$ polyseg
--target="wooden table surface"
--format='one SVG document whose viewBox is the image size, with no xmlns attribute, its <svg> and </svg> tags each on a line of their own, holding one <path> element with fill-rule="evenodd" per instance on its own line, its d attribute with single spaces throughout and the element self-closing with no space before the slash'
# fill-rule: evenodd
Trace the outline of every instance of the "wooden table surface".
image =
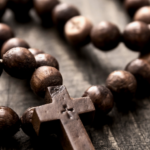
<svg viewBox="0 0 150 150">
<path fill-rule="evenodd" d="M 16 36 L 25 39 L 33 47 L 38 48 L 56 57 L 60 65 L 60 70 L 62 74 L 64 82 L 71 96 L 75 98 L 80 97 L 87 88 L 91 85 L 100 84 L 104 84 L 108 74 L 115 70 L 124 69 L 127 63 L 137 57 L 138 53 L 133 52 L 127 49 L 122 43 L 115 49 L 106 53 L 102 52 L 95 48 L 91 44 L 81 49 L 76 49 L 70 46 L 65 40 L 60 37 L 55 28 L 48 28 L 46 29 L 42 27 L 39 20 L 34 11 L 31 10 L 32 20 L 26 24 L 22 24 L 15 21 L 11 12 L 8 10 L 5 14 L 2 21 L 12 27 L 16 34 Z M 136 101 L 136 110 L 130 110 L 125 113 L 118 111 L 115 107 L 109 115 L 104 118 L 98 117 L 100 123 L 96 126 L 87 126 L 86 128 L 89 135 L 96 150 L 150 150 L 150 99 L 144 99 L 140 101 Z M 8 106 L 13 109 L 21 116 L 26 109 L 33 106 L 37 106 L 43 104 L 43 100 L 34 95 L 30 88 L 29 82 L 16 79 L 3 72 L 2 76 L 0 79 L 0 106 Z M 122 3 L 117 0 L 63 0 L 61 1 L 73 4 L 78 7 L 82 14 L 90 19 L 95 24 L 96 24 L 104 20 L 110 21 L 118 25 L 121 31 L 122 31 L 130 19 L 123 9 Z M 35 139 L 31 139 L 20 130 L 14 137 L 0 141 L 0 149 L 3 150 L 61 150 L 55 135 L 52 136 L 43 140 Z"/>
</svg>

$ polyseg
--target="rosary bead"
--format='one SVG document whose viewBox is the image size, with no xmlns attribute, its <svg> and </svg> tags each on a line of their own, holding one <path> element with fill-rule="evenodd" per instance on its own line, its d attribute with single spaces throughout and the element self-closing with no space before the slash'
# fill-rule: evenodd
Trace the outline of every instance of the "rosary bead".
<svg viewBox="0 0 150 150">
<path fill-rule="evenodd" d="M 141 8 L 135 13 L 134 18 L 134 20 L 137 21 L 141 21 L 145 23 L 150 24 L 150 6 L 146 6 Z"/>
<path fill-rule="evenodd" d="M 33 107 L 28 109 L 27 109 L 24 113 L 21 118 L 21 127 L 25 134 L 26 134 L 31 137 L 35 137 L 36 135 L 34 128 L 33 130 L 32 122 L 32 118 L 35 107 Z"/>
<path fill-rule="evenodd" d="M 31 0 L 9 0 L 8 6 L 13 12 L 14 13 L 16 18 L 21 19 L 25 19 L 26 16 L 28 16 L 30 10 L 33 6 L 33 1 Z"/>
<path fill-rule="evenodd" d="M 110 89 L 114 96 L 115 100 L 119 100 L 120 98 L 123 99 L 127 100 L 128 99 L 132 99 L 132 98 L 136 91 L 137 87 L 137 83 L 135 78 L 130 72 L 124 71 L 115 71 L 111 73 L 108 77 L 106 81 L 106 86 Z"/>
<path fill-rule="evenodd" d="M 149 64 L 150 64 L 150 53 L 146 54 L 140 54 L 139 59 L 141 59 L 145 61 Z"/>
<path fill-rule="evenodd" d="M 0 19 L 2 17 L 7 7 L 8 0 L 0 0 Z"/>
<path fill-rule="evenodd" d="M 58 0 L 44 0 L 46 1 L 38 0 L 33 0 L 34 4 L 34 7 L 36 12 L 43 22 L 46 22 L 51 21 L 52 23 L 51 15 L 52 17 L 52 11 L 56 5 L 60 3 Z"/>
<path fill-rule="evenodd" d="M 25 41 L 19 38 L 12 38 L 8 40 L 3 44 L 1 51 L 1 56 L 2 58 L 4 54 L 9 50 L 13 48 L 18 47 L 29 48 L 30 47 L 28 43 Z"/>
<path fill-rule="evenodd" d="M 69 43 L 75 46 L 83 46 L 89 43 L 90 41 L 90 33 L 93 25 L 92 24 L 88 19 L 82 16 L 76 16 L 72 18 L 66 23 L 65 28 L 65 35 Z"/>
<path fill-rule="evenodd" d="M 41 97 L 45 97 L 45 92 L 47 87 L 52 86 L 62 85 L 63 81 L 62 76 L 58 70 L 52 67 L 47 66 L 43 66 L 38 68 L 37 68 L 35 72 L 33 73 L 30 83 L 31 87 L 35 94 L 36 94 Z"/>
<path fill-rule="evenodd" d="M 130 49 L 134 51 L 140 51 L 142 53 L 146 51 L 147 51 L 148 47 L 150 47 L 149 41 L 150 39 L 150 34 L 149 29 L 147 25 L 147 24 L 144 23 L 139 21 L 134 21 L 136 22 L 129 23 L 126 27 L 123 34 L 123 40 L 125 45 Z"/>
<path fill-rule="evenodd" d="M 14 77 L 21 79 L 26 79 L 32 75 L 33 71 L 34 71 L 36 66 L 36 62 L 34 57 L 30 51 L 28 49 L 20 47 L 15 47 L 17 48 L 12 48 L 12 49 L 8 51 L 3 55 L 3 59 L 4 69 L 8 74 Z"/>
<path fill-rule="evenodd" d="M 0 107 L 0 137 L 3 137 L 1 138 L 5 137 L 12 136 L 17 132 L 19 131 L 20 125 L 20 120 L 18 116 L 11 108 L 7 107 Z"/>
<path fill-rule="evenodd" d="M 119 30 L 117 26 L 109 22 L 103 22 L 105 21 L 101 22 L 96 26 L 94 27 L 93 28 L 91 32 L 91 38 L 92 42 L 96 48 L 97 47 L 99 49 L 104 50 L 102 51 L 107 51 L 113 49 L 118 46 L 118 45 L 121 40 L 121 35 Z"/>
<path fill-rule="evenodd" d="M 90 98 L 93 102 L 97 111 L 101 112 L 102 114 L 106 114 L 110 112 L 114 105 L 114 101 L 113 96 L 111 92 L 107 87 L 98 85 L 96 86 L 92 86 L 87 89 L 83 95 L 83 97 L 90 97 Z"/>
<path fill-rule="evenodd" d="M 60 3 L 62 4 L 59 4 L 53 9 L 52 14 L 53 21 L 56 26 L 59 30 L 63 30 L 64 28 L 65 23 L 70 19 L 75 16 L 79 16 L 80 14 L 78 10 L 75 6 L 64 3 Z"/>
<path fill-rule="evenodd" d="M 0 59 L 0 77 L 3 71 L 3 61 L 4 60 Z"/>
<path fill-rule="evenodd" d="M 36 64 L 36 68 L 38 68 L 42 66 L 50 66 L 56 68 L 58 71 L 59 69 L 59 65 L 57 60 L 52 56 L 48 54 L 39 54 L 35 56 Z"/>
<path fill-rule="evenodd" d="M 0 48 L 4 42 L 13 37 L 14 37 L 14 34 L 12 30 L 8 25 L 0 23 Z"/>
<path fill-rule="evenodd" d="M 148 91 L 149 94 L 150 82 L 150 66 L 148 62 L 143 59 L 136 59 L 132 61 L 126 66 L 125 70 L 129 71 L 131 73 L 135 76 L 136 80 L 137 80 L 138 90 L 137 94 L 142 96 L 143 98 L 144 94 L 148 94 L 146 93 L 147 91 L 145 90 L 149 90 Z"/>
<path fill-rule="evenodd" d="M 150 65 L 143 59 L 136 59 L 132 61 L 127 65 L 125 70 L 129 71 L 131 73 L 136 77 L 137 81 L 142 80 L 146 80 L 146 82 L 150 83 Z"/>
<path fill-rule="evenodd" d="M 40 54 L 44 53 L 44 51 L 34 48 L 29 48 L 28 50 L 35 56 L 38 54 Z"/>
<path fill-rule="evenodd" d="M 132 16 L 136 13 L 135 12 L 141 7 L 150 5 L 149 4 L 149 0 L 125 0 L 124 4 L 125 8 L 131 17 Z"/>
</svg>

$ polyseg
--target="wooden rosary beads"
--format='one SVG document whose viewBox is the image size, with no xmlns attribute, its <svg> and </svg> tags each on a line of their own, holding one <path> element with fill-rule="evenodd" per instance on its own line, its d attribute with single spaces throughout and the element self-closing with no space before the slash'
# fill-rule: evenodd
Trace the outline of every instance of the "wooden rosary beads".
<svg viewBox="0 0 150 150">
<path fill-rule="evenodd" d="M 150 64 L 149 66 L 150 56 L 146 54 L 149 50 L 150 46 L 149 42 L 150 38 L 149 26 L 145 23 L 150 23 L 147 13 L 150 13 L 150 9 L 148 6 L 137 11 L 134 18 L 136 21 L 127 25 L 122 35 L 117 26 L 109 22 L 104 21 L 93 27 L 92 23 L 86 18 L 84 16 L 80 16 L 78 9 L 71 5 L 61 3 L 57 0 L 49 0 L 45 1 L 37 0 L 28 0 L 24 1 L 20 0 L 17 1 L 13 0 L 5 1 L 7 0 L 0 0 L 0 16 L 1 18 L 7 6 L 14 12 L 16 19 L 20 19 L 20 14 L 25 17 L 33 6 L 43 23 L 49 22 L 53 22 L 60 32 L 64 31 L 66 38 L 71 45 L 79 47 L 86 45 L 91 41 L 95 47 L 104 51 L 108 51 L 114 48 L 122 41 L 130 50 L 142 52 L 139 58 L 129 63 L 124 71 L 113 71 L 108 77 L 106 81 L 106 86 L 92 86 L 87 89 L 81 98 L 76 99 L 70 98 L 66 88 L 62 85 L 63 83 L 62 75 L 59 71 L 59 65 L 57 61 L 53 56 L 46 54 L 42 51 L 34 48 L 30 48 L 29 44 L 25 41 L 18 38 L 14 38 L 14 34 L 10 27 L 4 24 L 0 24 L 0 41 L 1 51 L 0 72 L 1 74 L 3 69 L 11 76 L 21 79 L 30 79 L 30 85 L 35 94 L 45 99 L 46 105 L 30 108 L 26 111 L 20 119 L 16 113 L 11 109 L 7 107 L 0 107 L 0 132 L 0 136 L 13 136 L 19 129 L 21 123 L 21 127 L 26 134 L 32 137 L 36 137 L 36 134 L 41 136 L 47 132 L 52 133 L 57 133 L 60 137 L 62 145 L 65 150 L 95 150 L 84 128 L 83 124 L 86 124 L 92 121 L 94 117 L 95 107 L 97 112 L 104 114 L 109 113 L 113 107 L 114 103 L 114 97 L 116 102 L 125 100 L 131 100 L 135 94 L 138 85 L 145 83 L 150 84 Z M 147 0 L 144 0 L 133 6 L 130 0 L 126 0 L 125 5 L 131 16 L 140 7 L 149 4 Z M 133 9 L 130 7 L 136 7 Z"/>
</svg>

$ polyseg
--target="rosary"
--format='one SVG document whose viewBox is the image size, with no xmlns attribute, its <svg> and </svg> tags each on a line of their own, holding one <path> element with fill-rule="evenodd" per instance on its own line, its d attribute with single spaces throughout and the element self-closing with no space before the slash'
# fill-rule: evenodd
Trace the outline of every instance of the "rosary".
<svg viewBox="0 0 150 150">
<path fill-rule="evenodd" d="M 62 146 L 64 150 L 93 150 L 95 149 L 83 125 L 89 124 L 93 121 L 95 113 L 106 115 L 111 111 L 114 105 L 114 102 L 124 104 L 124 102 L 132 100 L 136 93 L 140 92 L 140 87 L 150 87 L 150 56 L 149 52 L 150 46 L 150 25 L 150 11 L 149 0 L 125 0 L 124 5 L 130 16 L 133 17 L 134 21 L 128 24 L 122 34 L 115 24 L 105 21 L 100 22 L 99 24 L 95 26 L 85 17 L 80 15 L 79 11 L 75 6 L 64 3 L 61 3 L 57 0 L 5 0 L 0 0 L 0 17 L 2 17 L 6 9 L 7 8 L 11 9 L 17 19 L 25 19 L 27 16 L 31 8 L 33 7 L 43 24 L 49 23 L 53 23 L 58 30 L 64 34 L 69 44 L 70 44 L 78 48 L 86 45 L 91 42 L 97 48 L 103 51 L 109 51 L 117 47 L 120 42 L 123 42 L 127 47 L 133 51 L 140 52 L 139 58 L 132 61 L 126 66 L 125 70 L 118 70 L 111 73 L 106 80 L 106 86 L 98 85 L 89 87 L 84 93 L 81 98 L 72 98 L 70 97 L 66 88 L 63 84 L 63 79 L 61 74 L 59 71 L 59 63 L 53 56 L 35 48 L 31 48 L 27 42 L 19 38 L 15 38 L 12 30 L 7 24 L 0 23 L 0 45 L 1 49 L 0 70 L 0 76 L 4 70 L 11 76 L 20 79 L 30 79 L 30 86 L 34 93 L 40 97 L 45 99 L 45 105 L 27 109 L 20 119 L 15 111 L 8 107 L 2 106 L 0 108 L 0 136 L 12 136 L 18 132 L 20 128 L 29 136 L 33 138 L 37 136 L 41 136 L 47 133 L 54 133 L 58 135 Z"/>
</svg>

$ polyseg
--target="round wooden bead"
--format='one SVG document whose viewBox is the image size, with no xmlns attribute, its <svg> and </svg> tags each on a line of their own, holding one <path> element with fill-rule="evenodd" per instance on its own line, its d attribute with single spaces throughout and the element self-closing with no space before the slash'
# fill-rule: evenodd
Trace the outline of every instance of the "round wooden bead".
<svg viewBox="0 0 150 150">
<path fill-rule="evenodd" d="M 34 71 L 36 66 L 36 62 L 34 57 L 30 51 L 28 49 L 20 47 L 16 47 L 18 48 L 13 48 L 8 51 L 3 55 L 3 59 L 4 69 L 8 74 L 14 77 L 21 79 L 26 79 L 32 75 L 33 71 Z"/>
<path fill-rule="evenodd" d="M 148 28 L 150 31 L 150 24 L 148 24 Z"/>
<path fill-rule="evenodd" d="M 0 19 L 2 17 L 7 7 L 8 0 L 0 0 Z"/>
<path fill-rule="evenodd" d="M 93 27 L 92 31 L 91 32 L 91 38 L 92 42 L 96 48 L 97 47 L 99 49 L 104 50 L 102 51 L 107 51 L 113 49 L 118 46 L 118 45 L 121 40 L 121 35 L 119 30 L 117 26 L 109 22 L 102 21 L 104 22 L 100 22 L 97 26 Z"/>
<path fill-rule="evenodd" d="M 3 71 L 3 61 L 4 60 L 0 59 L 0 77 Z"/>
<path fill-rule="evenodd" d="M 34 48 L 29 48 L 28 50 L 35 56 L 38 54 L 40 54 L 44 53 L 44 51 Z"/>
<path fill-rule="evenodd" d="M 66 23 L 65 28 L 65 35 L 69 43 L 75 46 L 83 46 L 89 43 L 90 41 L 90 33 L 93 25 L 92 24 L 86 17 L 82 16 L 76 16 L 72 18 Z"/>
<path fill-rule="evenodd" d="M 149 64 L 150 64 L 150 53 L 146 54 L 140 54 L 139 59 L 141 59 L 145 61 Z"/>
<path fill-rule="evenodd" d="M 135 13 L 134 18 L 134 20 L 137 21 L 141 21 L 145 23 L 150 24 L 150 6 L 146 6 L 141 8 Z"/>
<path fill-rule="evenodd" d="M 3 44 L 1 51 L 1 56 L 2 58 L 4 54 L 9 50 L 16 47 L 20 47 L 29 48 L 30 47 L 28 43 L 25 41 L 19 38 L 12 38 L 8 40 Z"/>
<path fill-rule="evenodd" d="M 147 25 L 148 24 L 142 23 L 144 22 L 134 21 L 136 22 L 129 23 L 126 27 L 123 34 L 123 41 L 126 46 L 130 49 L 134 51 L 139 51 L 143 53 L 143 52 L 147 51 L 148 47 L 150 46 L 149 42 L 150 38 L 150 34 L 149 29 Z"/>
<path fill-rule="evenodd" d="M 58 62 L 54 57 L 49 54 L 39 54 L 35 56 L 36 64 L 36 68 L 43 66 L 50 66 L 56 68 L 58 70 L 59 70 L 59 66 Z"/>
<path fill-rule="evenodd" d="M 120 70 L 122 71 L 115 71 L 111 73 L 108 77 L 106 81 L 106 86 L 111 90 L 113 94 L 116 99 L 120 98 L 124 99 L 122 98 L 132 98 L 136 91 L 137 87 L 137 83 L 135 78 L 130 72 L 124 71 Z"/>
<path fill-rule="evenodd" d="M 0 23 L 0 48 L 4 42 L 13 37 L 14 37 L 14 34 L 12 30 L 8 25 Z"/>
<path fill-rule="evenodd" d="M 52 14 L 53 21 L 55 25 L 56 25 L 58 29 L 62 30 L 63 29 L 66 22 L 73 17 L 76 16 L 80 15 L 79 11 L 78 10 L 75 6 L 64 3 L 60 3 L 62 4 L 59 4 L 53 9 Z"/>
<path fill-rule="evenodd" d="M 133 16 L 138 9 L 144 6 L 148 6 L 149 4 L 149 0 L 125 0 L 124 4 L 125 8 L 131 17 L 132 16 Z"/>
<path fill-rule="evenodd" d="M 28 109 L 24 112 L 24 113 L 21 118 L 21 127 L 25 134 L 26 134 L 31 137 L 37 136 L 36 135 L 34 128 L 33 130 L 32 122 L 32 118 L 35 107 L 33 107 Z"/>
<path fill-rule="evenodd" d="M 52 86 L 62 85 L 63 81 L 62 76 L 59 71 L 55 68 L 47 66 L 44 66 L 37 68 L 35 72 L 33 73 L 30 83 L 31 87 L 35 94 L 36 94 L 41 97 L 44 97 L 45 96 L 45 92 L 47 87 Z"/>
<path fill-rule="evenodd" d="M 12 10 L 15 15 L 15 17 L 17 17 L 19 19 L 24 19 L 25 17 L 26 15 L 27 17 L 30 10 L 33 6 L 33 1 L 31 0 L 9 0 L 8 7 Z"/>
<path fill-rule="evenodd" d="M 126 70 L 133 74 L 137 80 L 139 82 L 137 83 L 148 82 L 146 83 L 150 84 L 150 65 L 143 59 L 136 59 L 132 61 L 127 65 L 125 70 Z"/>
<path fill-rule="evenodd" d="M 106 114 L 110 112 L 114 105 L 114 101 L 113 96 L 111 92 L 107 87 L 98 85 L 96 86 L 92 86 L 87 89 L 83 95 L 83 97 L 90 97 L 90 98 L 93 102 L 95 106 L 96 110 L 100 111 L 102 114 Z"/>
<path fill-rule="evenodd" d="M 7 107 L 0 107 L 0 137 L 5 137 L 12 136 L 17 132 L 19 131 L 20 125 L 20 120 L 18 116 L 11 108 Z"/>
<path fill-rule="evenodd" d="M 34 0 L 33 3 L 34 1 L 34 6 L 35 10 L 38 15 L 42 20 L 42 21 L 47 22 L 50 20 L 52 20 L 51 17 L 53 8 L 58 4 L 61 3 L 57 0 L 44 0 L 46 1 L 38 0 Z"/>
<path fill-rule="evenodd" d="M 134 75 L 137 81 L 138 89 L 137 87 L 136 97 L 139 98 L 143 98 L 149 96 L 150 82 L 150 66 L 148 62 L 143 59 L 136 59 L 132 61 L 126 66 L 126 68 L 125 69 Z"/>
</svg>

